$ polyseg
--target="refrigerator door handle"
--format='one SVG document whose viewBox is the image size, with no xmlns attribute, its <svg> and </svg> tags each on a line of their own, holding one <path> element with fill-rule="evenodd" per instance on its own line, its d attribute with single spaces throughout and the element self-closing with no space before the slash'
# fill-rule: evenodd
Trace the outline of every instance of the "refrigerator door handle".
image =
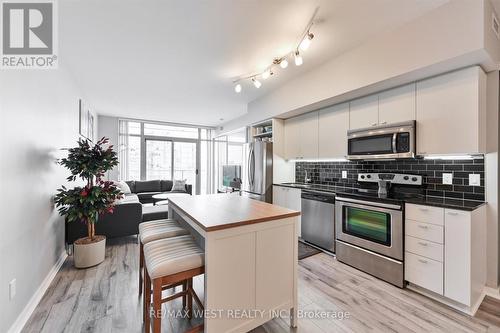
<svg viewBox="0 0 500 333">
<path fill-rule="evenodd" d="M 247 172 L 248 184 L 250 186 L 252 185 L 251 174 L 250 170 L 251 166 L 251 160 L 252 152 L 253 148 L 250 148 L 250 150 L 248 154 L 247 168 Z"/>
<path fill-rule="evenodd" d="M 250 180 L 251 178 L 251 183 L 252 187 L 254 186 L 255 178 L 255 153 L 254 149 L 252 149 L 250 158 L 251 162 L 251 175 Z"/>
</svg>

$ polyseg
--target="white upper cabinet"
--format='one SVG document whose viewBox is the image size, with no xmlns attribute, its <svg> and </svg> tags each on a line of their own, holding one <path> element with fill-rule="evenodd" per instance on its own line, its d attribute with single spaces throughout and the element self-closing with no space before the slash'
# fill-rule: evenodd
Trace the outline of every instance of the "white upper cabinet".
<svg viewBox="0 0 500 333">
<path fill-rule="evenodd" d="M 475 66 L 417 82 L 416 89 L 417 148 L 417 153 L 421 155 L 430 154 L 449 154 L 480 153 L 485 151 L 486 111 L 485 107 L 486 95 L 486 76 L 480 67 Z"/>
<path fill-rule="evenodd" d="M 285 155 L 287 159 L 316 158 L 318 157 L 318 116 L 319 112 L 314 112 L 291 118 L 285 120 Z"/>
<path fill-rule="evenodd" d="M 293 118 L 285 119 L 285 139 L 284 143 L 285 149 L 285 159 L 295 159 L 300 158 L 301 154 L 301 143 L 300 145 L 301 138 L 301 134 L 300 130 L 301 120 L 298 116 Z"/>
<path fill-rule="evenodd" d="M 319 111 L 319 128 L 318 132 L 319 154 L 319 158 L 344 158 L 347 154 L 347 132 L 349 128 L 349 103 L 345 103 L 337 105 Z"/>
<path fill-rule="evenodd" d="M 301 158 L 318 158 L 318 117 L 319 111 L 308 113 L 299 117 L 302 118 L 301 125 Z"/>
<path fill-rule="evenodd" d="M 406 121 L 416 120 L 415 91 L 415 83 L 410 84 L 385 91 L 379 94 L 379 114 L 378 116 L 379 124 L 388 124 Z"/>
<path fill-rule="evenodd" d="M 378 95 L 371 95 L 365 97 L 354 100 L 350 102 L 350 129 L 364 128 L 378 125 Z"/>
</svg>

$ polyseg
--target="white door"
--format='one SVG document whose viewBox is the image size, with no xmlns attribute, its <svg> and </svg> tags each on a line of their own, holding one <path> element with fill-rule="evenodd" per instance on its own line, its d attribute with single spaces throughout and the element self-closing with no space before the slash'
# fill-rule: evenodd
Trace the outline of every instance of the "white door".
<svg viewBox="0 0 500 333">
<path fill-rule="evenodd" d="M 415 83 L 410 84 L 385 91 L 379 94 L 379 124 L 388 124 L 406 121 L 414 120 L 416 119 L 415 90 Z"/>
<path fill-rule="evenodd" d="M 418 82 L 416 88 L 417 149 L 417 153 L 421 155 L 428 154 L 452 154 L 475 153 L 481 152 L 484 148 L 483 140 L 485 127 L 485 114 L 483 110 L 484 94 L 483 86 L 486 79 L 484 72 L 478 67 L 471 67 Z"/>
<path fill-rule="evenodd" d="M 457 210 L 445 209 L 445 239 L 444 280 L 444 296 L 469 306 L 471 305 L 471 257 L 471 213 Z"/>
<path fill-rule="evenodd" d="M 318 154 L 320 158 L 344 158 L 347 154 L 347 132 L 349 128 L 349 103 L 344 103 L 324 109 L 319 112 L 318 149 Z"/>
<path fill-rule="evenodd" d="M 354 100 L 350 102 L 350 129 L 356 129 L 369 127 L 378 125 L 378 95 L 372 95 Z"/>
</svg>

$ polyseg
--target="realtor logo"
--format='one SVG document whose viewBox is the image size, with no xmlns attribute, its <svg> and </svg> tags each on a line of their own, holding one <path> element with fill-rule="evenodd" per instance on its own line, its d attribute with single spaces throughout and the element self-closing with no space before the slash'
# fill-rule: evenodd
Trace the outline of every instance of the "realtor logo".
<svg viewBox="0 0 500 333">
<path fill-rule="evenodd" d="M 55 6 L 55 2 L 51 0 L 42 1 L 24 2 L 16 0 L 6 0 L 1 2 L 2 32 L 2 49 L 1 68 L 23 69 L 38 68 L 38 69 L 57 68 L 57 44 Z"/>
</svg>

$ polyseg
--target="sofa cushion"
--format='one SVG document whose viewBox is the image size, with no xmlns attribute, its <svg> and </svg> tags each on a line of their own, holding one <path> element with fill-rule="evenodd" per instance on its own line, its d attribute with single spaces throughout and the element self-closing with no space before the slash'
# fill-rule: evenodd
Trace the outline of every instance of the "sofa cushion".
<svg viewBox="0 0 500 333">
<path fill-rule="evenodd" d="M 170 180 L 161 180 L 161 191 L 164 192 L 170 191 L 173 185 L 173 182 Z"/>
<path fill-rule="evenodd" d="M 112 182 L 121 192 L 122 193 L 126 195 L 131 193 L 131 190 L 128 184 L 124 181 L 112 181 Z"/>
<path fill-rule="evenodd" d="M 135 191 L 136 193 L 149 192 L 161 192 L 160 180 L 153 180 L 149 181 L 136 181 L 135 184 Z"/>
<path fill-rule="evenodd" d="M 119 204 L 135 202 L 139 203 L 139 199 L 137 195 L 135 194 L 125 194 L 122 198 L 115 201 L 115 204 Z"/>
<path fill-rule="evenodd" d="M 187 179 L 183 179 L 185 180 L 174 180 L 173 185 L 171 191 L 172 192 L 186 192 L 186 185 Z"/>
<path fill-rule="evenodd" d="M 137 192 L 135 190 L 135 181 L 125 181 L 125 182 L 129 187 L 132 193 L 133 193 Z"/>
</svg>

